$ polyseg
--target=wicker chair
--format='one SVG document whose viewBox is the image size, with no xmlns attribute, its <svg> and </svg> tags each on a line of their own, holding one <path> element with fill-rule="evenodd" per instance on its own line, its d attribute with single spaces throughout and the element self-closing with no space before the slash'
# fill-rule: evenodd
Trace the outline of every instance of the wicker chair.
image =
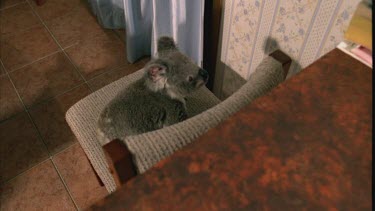
<svg viewBox="0 0 375 211">
<path fill-rule="evenodd" d="M 66 119 L 73 132 L 84 150 L 96 173 L 109 192 L 115 191 L 117 187 L 137 174 L 143 173 L 161 160 L 165 158 L 194 140 L 258 97 L 263 95 L 283 81 L 290 66 L 291 61 L 289 57 L 280 51 L 276 51 L 263 60 L 249 79 L 240 89 L 231 96 L 222 102 L 217 98 L 205 87 L 202 88 L 187 99 L 188 119 L 184 121 L 165 128 L 141 134 L 127 137 L 108 143 L 100 143 L 96 137 L 96 125 L 97 119 L 101 111 L 110 100 L 114 98 L 119 91 L 124 89 L 134 81 L 142 77 L 144 71 L 140 70 L 130 75 L 124 77 L 91 94 L 78 102 L 69 109 L 66 114 Z"/>
</svg>

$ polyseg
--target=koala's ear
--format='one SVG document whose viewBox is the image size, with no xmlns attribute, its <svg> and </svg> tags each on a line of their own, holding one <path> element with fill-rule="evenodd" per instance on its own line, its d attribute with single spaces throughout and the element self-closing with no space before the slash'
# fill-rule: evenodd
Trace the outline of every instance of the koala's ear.
<svg viewBox="0 0 375 211">
<path fill-rule="evenodd" d="M 170 50 L 177 49 L 176 45 L 173 39 L 173 38 L 165 36 L 158 38 L 157 48 L 158 52 L 164 51 L 166 50 Z"/>
<path fill-rule="evenodd" d="M 155 82 L 160 80 L 161 79 L 166 78 L 167 66 L 162 61 L 158 60 L 156 60 L 146 65 L 145 69 L 146 69 L 148 76 L 151 80 Z"/>
</svg>

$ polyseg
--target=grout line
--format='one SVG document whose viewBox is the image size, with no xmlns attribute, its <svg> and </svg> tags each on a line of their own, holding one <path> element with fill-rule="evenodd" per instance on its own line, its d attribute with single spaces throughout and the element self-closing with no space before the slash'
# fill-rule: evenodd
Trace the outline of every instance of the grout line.
<svg viewBox="0 0 375 211">
<path fill-rule="evenodd" d="M 61 15 L 54 17 L 48 21 L 56 20 L 54 19 L 56 19 L 65 17 L 69 15 L 75 10 L 80 7 L 80 4 L 82 4 L 82 0 L 81 1 L 79 4 L 79 5 L 73 7 L 72 9 L 65 13 Z M 35 0 L 26 0 L 33 9 L 36 8 L 41 7 L 37 5 L 35 4 L 34 6 L 34 3 L 31 3 Z M 36 13 L 38 13 L 37 10 Z M 42 4 L 41 6 L 43 6 Z"/>
<path fill-rule="evenodd" d="M 43 160 L 34 164 L 33 166 L 22 171 L 16 175 L 11 178 L 4 181 L 0 183 L 0 186 L 12 181 L 13 180 L 18 177 L 23 175 L 24 174 L 29 171 L 46 162 L 56 156 L 68 150 L 79 143 L 77 142 L 60 151 L 56 153 L 52 156 L 48 156 Z M 19 115 L 18 113 L 17 115 Z"/>
<path fill-rule="evenodd" d="M 85 84 L 86 83 L 88 85 L 86 78 L 85 78 L 77 66 L 72 60 L 66 52 L 64 48 L 63 51 L 63 52 L 65 56 L 66 56 L 69 61 L 73 66 L 75 70 L 83 80 Z M 89 86 L 89 90 L 92 92 L 91 88 Z"/>
<path fill-rule="evenodd" d="M 31 62 L 21 66 L 15 69 L 11 70 L 8 70 L 7 68 L 6 72 L 11 73 L 15 71 L 19 70 L 25 67 L 33 64 L 49 57 L 62 51 L 60 49 L 58 50 L 46 55 Z M 5 69 L 5 66 L 4 67 Z"/>
<path fill-rule="evenodd" d="M 63 48 L 63 50 L 67 50 L 67 49 L 72 47 L 78 44 L 80 42 L 76 42 L 78 43 L 71 44 Z"/>
<path fill-rule="evenodd" d="M 125 65 L 121 65 L 117 67 L 115 67 L 112 69 L 107 70 L 107 71 L 100 73 L 99 74 L 94 76 L 86 81 L 88 82 L 88 83 L 94 80 L 95 79 L 96 79 L 101 76 L 108 73 L 120 70 L 121 69 L 122 69 L 128 65 L 129 64 L 123 64 Z M 141 69 L 144 67 L 140 68 Z"/>
<path fill-rule="evenodd" d="M 129 63 L 125 64 L 124 64 L 117 67 L 115 67 L 112 69 L 110 69 L 104 72 L 98 74 L 87 80 L 87 84 L 90 88 L 91 90 L 91 85 L 89 83 L 96 79 L 105 74 L 109 74 L 107 73 L 118 71 L 125 68 L 125 67 L 129 65 L 129 64 Z M 142 66 L 137 70 L 135 72 L 139 70 L 144 68 L 144 66 L 148 63 L 144 61 L 140 62 L 140 60 L 144 59 L 146 57 L 142 57 L 141 59 L 136 62 L 137 63 L 142 63 Z M 129 74 L 127 74 L 121 77 L 121 78 L 124 77 L 133 73 L 129 73 Z M 92 90 L 92 92 L 96 91 L 98 90 Z M 134 64 L 130 64 L 131 65 L 136 65 Z M 118 79 L 117 80 L 121 79 L 120 78 Z"/>
<path fill-rule="evenodd" d="M 83 85 L 84 84 L 88 85 L 86 84 L 88 83 L 82 82 L 79 83 L 71 88 L 68 89 L 58 94 L 48 98 L 49 99 L 45 99 L 33 104 L 26 108 L 29 110 L 31 110 L 38 106 L 42 104 L 47 103 L 67 93 Z"/>
<path fill-rule="evenodd" d="M 32 110 L 36 107 L 42 104 L 47 103 L 75 89 L 85 84 L 88 86 L 89 86 L 88 84 L 82 81 L 76 85 L 58 94 L 48 98 L 35 103 L 30 106 L 26 106 L 21 105 L 24 107 L 24 111 L 28 112 L 26 111 Z M 20 113 L 16 113 L 2 120 L 0 120 L 0 124 L 8 120 L 13 118 L 23 112 L 18 112 Z M 14 85 L 12 80 L 10 76 L 8 76 L 8 79 L 10 79 L 12 83 L 13 86 L 16 90 L 17 96 L 19 96 L 19 99 L 21 99 L 20 95 L 17 92 L 17 90 Z M 9 74 L 7 72 L 0 76 L 1 77 L 5 77 Z M 22 102 L 21 104 L 23 104 Z"/>
<path fill-rule="evenodd" d="M 25 1 L 16 3 L 12 5 L 2 8 L 0 8 L 0 11 L 3 10 L 11 8 L 17 6 L 21 4 L 26 3 L 26 0 Z M 1 2 L 0 4 L 1 6 Z"/>
<path fill-rule="evenodd" d="M 24 103 L 20 95 L 8 73 L 6 73 L 6 74 L 12 85 L 23 107 L 25 112 L 26 112 L 33 126 L 37 133 L 38 138 L 41 140 L 44 146 L 46 151 L 47 151 L 48 158 L 52 160 L 53 155 L 52 154 L 49 150 L 42 135 L 39 130 L 34 121 L 29 111 L 29 110 Z M 4 66 L 3 65 L 2 61 L 0 59 L 0 65 Z M 37 163 L 34 167 L 38 165 Z M 26 171 L 30 169 L 30 168 L 26 170 L 24 171 Z"/>
<path fill-rule="evenodd" d="M 42 136 L 35 123 L 30 114 L 28 109 L 24 103 L 18 91 L 15 86 L 13 81 L 7 72 L 6 74 L 12 85 L 23 107 L 25 112 L 27 113 L 28 117 L 37 133 L 38 138 L 41 140 L 49 157 L 51 157 L 51 153 L 50 153 L 46 144 Z M 0 61 L 1 63 L 1 65 L 3 65 L 2 61 Z"/>
<path fill-rule="evenodd" d="M 0 61 L 0 65 L 4 67 L 5 73 L 12 85 L 22 105 L 28 116 L 28 117 L 37 133 L 38 138 L 41 140 L 44 146 L 46 151 L 49 158 L 41 162 L 46 162 L 46 160 L 51 160 L 52 163 L 56 171 L 66 190 L 76 209 L 79 210 L 79 208 L 74 199 L 67 185 L 57 167 L 52 158 L 52 154 L 51 153 L 48 149 L 47 145 L 41 133 L 37 127 L 28 109 L 24 103 L 19 93 L 14 84 L 12 79 L 10 78 L 9 73 L 5 68 L 1 60 Z M 25 1 L 30 7 L 33 12 L 39 19 L 43 25 L 50 34 L 53 39 L 60 49 L 73 65 L 74 66 L 76 71 L 87 85 L 90 91 L 92 91 L 86 80 L 81 73 L 77 67 L 72 61 L 60 44 L 49 29 L 45 23 L 34 9 L 32 5 L 31 5 L 29 1 Z M 39 165 L 37 164 L 32 167 L 19 174 L 20 175 L 26 172 L 32 168 L 34 168 Z M 49 56 L 57 52 L 55 52 L 51 54 L 39 59 L 40 60 Z M 11 180 L 16 178 L 18 175 L 11 179 L 4 182 L 7 182 Z M 78 87 L 78 85 L 75 87 L 71 89 Z M 23 67 L 18 68 L 19 69 Z"/>
<path fill-rule="evenodd" d="M 80 210 L 78 206 L 73 198 L 69 189 L 67 185 L 57 167 L 52 158 L 53 157 L 48 157 L 48 158 L 36 164 L 30 168 L 29 168 L 25 170 L 13 177 L 0 183 L 0 186 L 5 185 L 3 184 L 9 183 L 16 179 L 17 178 L 38 167 L 44 163 L 51 161 L 52 164 L 59 177 L 59 178 L 63 184 L 63 185 L 65 189 L 68 193 L 69 197 L 72 201 L 74 205 L 77 210 Z"/>
<path fill-rule="evenodd" d="M 71 59 L 65 51 L 66 48 L 63 48 L 51 31 L 48 27 L 44 21 L 40 16 L 35 10 L 28 0 L 27 2 L 31 8 L 34 14 L 38 17 L 42 24 L 46 29 L 49 33 L 52 38 L 61 50 L 63 53 L 68 59 L 73 66 L 74 66 L 75 70 L 83 80 L 87 85 L 87 80 L 85 78 L 79 70 L 79 69 L 76 65 Z M 74 44 L 72 45 L 67 47 L 67 48 L 73 46 Z M 91 88 L 89 86 L 90 91 L 92 92 Z"/>
<path fill-rule="evenodd" d="M 47 151 L 49 157 L 52 157 L 52 155 L 48 148 L 46 143 L 42 135 L 33 119 L 29 111 L 29 109 L 28 111 L 26 107 L 25 107 L 27 115 L 28 115 L 29 119 L 37 132 L 38 135 L 44 146 L 46 151 Z"/>
<path fill-rule="evenodd" d="M 70 190 L 69 190 L 68 186 L 65 181 L 63 177 L 58 169 L 58 168 L 53 159 L 52 158 L 51 156 L 51 160 L 53 165 L 65 188 L 68 193 L 68 194 L 74 205 L 76 209 L 76 210 L 80 210 L 72 195 Z"/>
<path fill-rule="evenodd" d="M 33 126 L 37 133 L 38 138 L 42 142 L 45 149 L 47 153 L 48 158 L 45 160 L 41 162 L 36 164 L 30 168 L 29 168 L 17 175 L 6 181 L 4 181 L 4 184 L 8 182 L 25 173 L 31 169 L 36 167 L 37 166 L 41 163 L 45 162 L 50 159 L 60 179 L 64 186 L 64 187 L 73 203 L 76 209 L 76 210 L 80 210 L 78 206 L 74 200 L 72 195 L 63 178 L 53 160 L 53 156 L 51 152 L 49 150 L 41 133 L 35 123 L 28 109 L 24 103 L 10 76 L 9 77 L 9 73 L 5 70 L 6 74 L 6 75 L 10 81 L 26 113 L 27 113 L 29 120 Z M 0 61 L 0 65 L 5 69 L 5 68 L 1 60 Z M 82 84 L 80 84 L 75 87 L 71 89 L 73 89 L 77 87 Z"/>
<path fill-rule="evenodd" d="M 26 111 L 23 111 L 25 110 L 21 111 L 10 116 L 4 119 L 0 120 L 0 124 L 1 124 L 16 117 L 22 113 Z M 6 77 L 6 75 L 3 76 Z M 2 75 L 1 77 L 3 77 Z"/>
<path fill-rule="evenodd" d="M 23 175 L 33 169 L 46 162 L 51 159 L 48 156 L 46 159 L 42 161 L 27 169 L 14 176 L 11 178 L 4 181 L 0 183 L 0 187 L 1 186 L 7 183 L 11 182 L 15 179 Z"/>
<path fill-rule="evenodd" d="M 44 146 L 48 156 L 48 158 L 40 163 L 47 162 L 45 161 L 50 159 L 58 175 L 66 190 L 76 209 L 77 210 L 79 210 L 79 208 L 74 200 L 72 195 L 63 178 L 53 160 L 53 156 L 51 152 L 49 151 L 44 139 L 41 133 L 37 127 L 29 111 L 25 105 L 16 88 L 13 82 L 8 73 L 6 73 L 6 74 L 12 85 L 22 105 L 28 116 L 28 117 L 37 133 L 37 135 L 42 142 Z M 8 180 L 4 182 L 4 184 L 24 173 L 37 166 L 38 166 L 39 162 L 38 164 L 36 164 L 32 167 L 27 169 L 19 174 Z M 0 61 L 0 65 L 4 66 L 1 60 Z"/>
<path fill-rule="evenodd" d="M 53 156 L 54 157 L 64 152 L 65 152 L 76 145 L 80 143 L 77 141 L 74 143 L 73 143 L 69 146 L 55 153 Z"/>
</svg>

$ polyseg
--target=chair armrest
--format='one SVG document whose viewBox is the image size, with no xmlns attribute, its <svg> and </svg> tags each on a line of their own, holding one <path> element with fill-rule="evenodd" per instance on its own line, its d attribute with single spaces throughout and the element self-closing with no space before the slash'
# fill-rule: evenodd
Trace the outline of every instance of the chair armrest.
<svg viewBox="0 0 375 211">
<path fill-rule="evenodd" d="M 133 162 L 132 156 L 126 145 L 121 142 L 120 140 L 116 139 L 107 144 L 103 146 L 103 147 L 105 154 L 106 159 L 108 164 L 110 173 L 112 174 L 115 180 L 117 186 L 119 187 L 137 175 L 136 169 Z"/>
<path fill-rule="evenodd" d="M 282 66 L 284 73 L 284 79 L 285 79 L 287 75 L 291 65 L 292 61 L 290 57 L 286 54 L 280 50 L 277 50 L 273 52 L 268 56 L 274 57 L 273 58 L 282 64 Z"/>
</svg>

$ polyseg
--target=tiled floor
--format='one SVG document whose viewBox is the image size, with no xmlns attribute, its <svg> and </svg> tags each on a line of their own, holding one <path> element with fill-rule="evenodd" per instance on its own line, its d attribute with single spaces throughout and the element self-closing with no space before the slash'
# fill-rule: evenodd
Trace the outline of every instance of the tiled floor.
<svg viewBox="0 0 375 211">
<path fill-rule="evenodd" d="M 91 14 L 84 0 L 48 0 L 44 6 L 36 6 L 32 0 L 0 0 L 0 210 L 68 210 L 83 209 L 107 195 L 105 188 L 100 185 L 82 149 L 64 119 L 65 112 L 76 102 L 92 92 L 118 79 L 143 67 L 149 58 L 143 59 L 134 64 L 127 63 L 122 32 L 102 29 Z"/>
</svg>

